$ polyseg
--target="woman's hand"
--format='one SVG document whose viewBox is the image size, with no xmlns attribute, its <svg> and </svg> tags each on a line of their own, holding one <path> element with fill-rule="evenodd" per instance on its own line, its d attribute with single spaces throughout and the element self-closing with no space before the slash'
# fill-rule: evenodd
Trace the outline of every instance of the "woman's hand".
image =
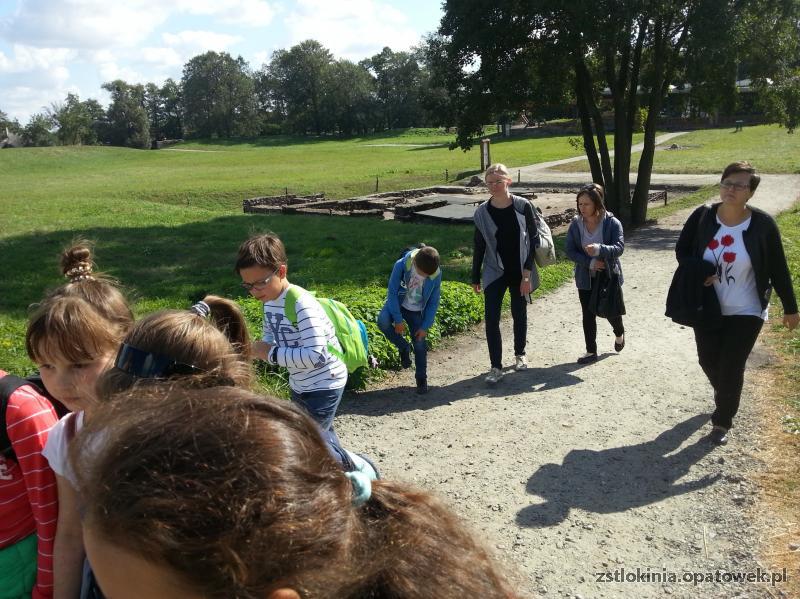
<svg viewBox="0 0 800 599">
<path fill-rule="evenodd" d="M 470 286 L 472 286 L 473 290 L 476 294 L 480 294 L 482 290 L 481 288 L 481 284 L 479 283 L 474 283 Z"/>
<path fill-rule="evenodd" d="M 800 314 L 796 313 L 792 314 L 785 314 L 783 318 L 783 324 L 790 330 L 794 330 L 800 323 Z"/>
<path fill-rule="evenodd" d="M 596 271 L 605 270 L 606 266 L 605 260 L 597 258 L 592 260 L 590 265 L 590 269 Z"/>
<path fill-rule="evenodd" d="M 532 283 L 529 278 L 527 281 L 523 279 L 520 284 L 519 290 L 521 295 L 526 296 L 532 292 Z"/>
<path fill-rule="evenodd" d="M 708 277 L 707 277 L 704 282 L 704 286 L 708 287 L 713 285 L 714 283 L 719 281 L 719 279 L 717 275 L 712 275 Z"/>
<path fill-rule="evenodd" d="M 404 321 L 399 323 L 395 323 L 393 326 L 396 333 L 401 335 L 405 333 L 406 329 L 406 325 Z"/>
<path fill-rule="evenodd" d="M 589 244 L 584 246 L 584 250 L 589 257 L 595 257 L 599 255 L 600 249 L 600 244 Z"/>
</svg>

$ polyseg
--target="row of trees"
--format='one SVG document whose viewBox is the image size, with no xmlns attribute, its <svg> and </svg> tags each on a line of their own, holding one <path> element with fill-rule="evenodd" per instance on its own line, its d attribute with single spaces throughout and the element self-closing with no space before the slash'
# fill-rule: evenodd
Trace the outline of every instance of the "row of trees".
<svg viewBox="0 0 800 599">
<path fill-rule="evenodd" d="M 209 51 L 186 62 L 180 83 L 169 78 L 161 87 L 154 84 L 131 84 L 119 79 L 102 85 L 111 94 L 111 103 L 105 109 L 94 98 L 83 101 L 74 94 L 34 115 L 24 127 L 0 113 L 0 133 L 7 127 L 10 132 L 20 134 L 27 145 L 78 144 L 105 143 L 135 147 L 148 147 L 151 139 L 171 139 L 185 137 L 232 137 L 284 132 L 299 134 L 350 134 L 405 127 L 438 125 L 446 120 L 446 92 L 425 61 L 429 55 L 423 48 L 410 52 L 395 52 L 387 47 L 374 56 L 356 63 L 344 59 L 335 60 L 329 50 L 314 40 L 308 40 L 289 49 L 276 51 L 269 62 L 253 73 L 244 58 Z"/>
<path fill-rule="evenodd" d="M 800 0 L 573 0 L 567 4 L 558 0 L 446 0 L 440 30 L 427 46 L 437 51 L 458 126 L 458 146 L 469 148 L 489 115 L 507 111 L 534 110 L 537 115 L 548 107 L 574 101 L 580 123 L 584 146 L 594 181 L 605 186 L 609 207 L 627 222 L 638 224 L 645 221 L 655 145 L 657 120 L 671 83 L 691 82 L 693 102 L 708 112 L 733 110 L 737 101 L 736 80 L 750 77 L 768 116 L 792 129 L 800 119 Z M 647 109 L 644 141 L 634 189 L 630 184 L 633 124 L 642 107 Z M 613 116 L 613 160 L 606 140 L 607 126 L 602 114 L 604 91 L 609 94 Z"/>
</svg>

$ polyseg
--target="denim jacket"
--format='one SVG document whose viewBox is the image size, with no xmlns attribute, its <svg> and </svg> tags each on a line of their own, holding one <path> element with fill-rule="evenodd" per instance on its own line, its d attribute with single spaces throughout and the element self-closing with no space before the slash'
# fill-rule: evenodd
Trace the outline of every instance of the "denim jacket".
<svg viewBox="0 0 800 599">
<path fill-rule="evenodd" d="M 596 258 L 601 258 L 605 260 L 607 268 L 619 276 L 620 285 L 624 280 L 619 257 L 624 251 L 624 240 L 622 224 L 610 211 L 606 211 L 605 215 L 602 221 L 602 242 L 599 254 Z M 566 254 L 575 264 L 574 273 L 577 289 L 591 289 L 591 274 L 589 268 L 592 258 L 586 254 L 581 244 L 580 221 L 582 217 L 578 213 L 571 223 L 568 229 L 566 241 Z"/>
<path fill-rule="evenodd" d="M 401 323 L 403 319 L 400 308 L 406 294 L 408 283 L 411 277 L 413 261 L 418 250 L 416 249 L 408 252 L 395 262 L 389 281 L 385 305 L 388 309 L 394 323 Z M 436 272 L 425 279 L 422 292 L 422 319 L 421 328 L 427 331 L 432 326 L 440 300 L 441 282 L 442 276 L 440 267 Z"/>
</svg>

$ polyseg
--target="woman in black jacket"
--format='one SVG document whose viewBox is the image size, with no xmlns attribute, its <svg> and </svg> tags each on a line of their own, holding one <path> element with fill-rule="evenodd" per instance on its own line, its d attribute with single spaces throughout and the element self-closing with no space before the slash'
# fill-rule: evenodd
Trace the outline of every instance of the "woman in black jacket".
<svg viewBox="0 0 800 599">
<path fill-rule="evenodd" d="M 742 161 L 728 165 L 722 174 L 720 186 L 720 202 L 699 207 L 686 222 L 676 245 L 676 256 L 682 267 L 698 271 L 698 265 L 706 271 L 696 284 L 714 288 L 720 311 L 705 309 L 706 313 L 716 313 L 716 317 L 702 316 L 693 324 L 699 362 L 714 390 L 715 409 L 711 419 L 713 427 L 710 437 L 715 444 L 726 444 L 734 415 L 738 412 L 746 362 L 766 318 L 770 296 L 773 286 L 782 302 L 784 314 L 783 323 L 791 330 L 797 326 L 800 318 L 789 271 L 777 225 L 770 215 L 747 204 L 761 180 L 750 163 Z"/>
</svg>

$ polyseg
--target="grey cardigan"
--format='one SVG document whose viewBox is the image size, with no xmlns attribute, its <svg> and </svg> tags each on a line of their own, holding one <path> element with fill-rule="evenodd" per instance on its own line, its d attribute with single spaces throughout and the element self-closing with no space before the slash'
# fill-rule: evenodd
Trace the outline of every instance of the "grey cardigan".
<svg viewBox="0 0 800 599">
<path fill-rule="evenodd" d="M 602 224 L 602 244 L 600 244 L 600 254 L 596 257 L 605 259 L 608 268 L 619 276 L 620 285 L 624 280 L 619 259 L 624 250 L 624 240 L 622 224 L 611 212 L 606 211 Z M 579 228 L 580 214 L 577 214 L 570 224 L 567 232 L 566 245 L 566 254 L 575 264 L 574 272 L 577 289 L 591 289 L 591 277 L 589 268 L 592 258 L 587 255 L 581 245 L 581 237 Z"/>
<path fill-rule="evenodd" d="M 488 211 L 489 200 L 479 205 L 474 214 L 474 219 L 476 230 L 472 274 L 473 283 L 477 283 L 479 279 L 484 289 L 490 284 L 500 278 L 504 272 L 502 261 L 498 253 L 496 236 L 497 227 Z M 519 226 L 520 235 L 519 242 L 520 265 L 522 269 L 531 271 L 531 278 L 532 290 L 539 288 L 539 274 L 533 259 L 534 250 L 538 241 L 538 234 L 536 230 L 533 204 L 523 197 L 512 195 L 512 201 Z"/>
</svg>

